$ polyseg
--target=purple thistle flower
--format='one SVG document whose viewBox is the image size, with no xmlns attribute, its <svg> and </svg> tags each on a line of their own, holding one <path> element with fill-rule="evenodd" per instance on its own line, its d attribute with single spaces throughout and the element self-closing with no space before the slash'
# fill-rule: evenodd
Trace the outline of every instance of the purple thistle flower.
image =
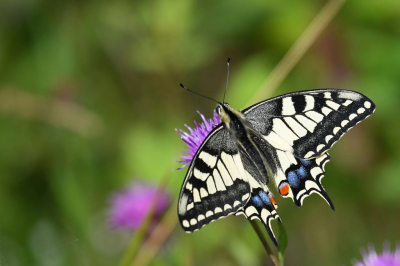
<svg viewBox="0 0 400 266">
<path fill-rule="evenodd" d="M 368 247 L 368 251 L 364 249 L 364 250 L 361 251 L 363 258 L 363 262 L 357 262 L 353 265 L 356 266 L 400 266 L 400 246 L 397 246 L 396 250 L 393 252 L 390 251 L 390 246 L 384 244 L 384 249 L 382 253 L 383 254 L 377 254 L 373 245 L 369 245 Z"/>
<path fill-rule="evenodd" d="M 169 204 L 169 194 L 165 191 L 160 191 L 159 195 L 157 195 L 157 188 L 156 186 L 145 183 L 140 183 L 134 182 L 129 188 L 114 194 L 111 200 L 110 217 L 110 223 L 112 227 L 119 228 L 138 229 L 153 205 L 154 200 L 156 200 L 156 196 L 158 196 L 158 200 L 155 207 L 154 214 L 155 218 L 161 214 L 166 209 Z"/>
<path fill-rule="evenodd" d="M 194 121 L 196 128 L 191 128 L 185 124 L 189 131 L 189 133 L 182 130 L 176 129 L 176 132 L 180 135 L 182 140 L 189 146 L 185 147 L 184 156 L 179 156 L 182 160 L 177 162 L 185 164 L 175 170 L 181 169 L 185 167 L 190 164 L 199 147 L 208 135 L 217 125 L 221 123 L 220 119 L 217 113 L 214 111 L 213 117 L 209 119 L 206 119 L 203 114 L 197 111 L 202 118 L 203 122 L 199 124 L 195 121 Z"/>
</svg>

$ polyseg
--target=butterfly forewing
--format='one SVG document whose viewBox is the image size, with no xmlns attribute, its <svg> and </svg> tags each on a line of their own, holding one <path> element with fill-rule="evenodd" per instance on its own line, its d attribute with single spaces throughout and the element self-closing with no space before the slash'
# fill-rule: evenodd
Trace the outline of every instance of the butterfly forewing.
<svg viewBox="0 0 400 266">
<path fill-rule="evenodd" d="M 304 91 L 291 93 L 280 96 L 261 102 L 243 110 L 245 116 L 256 131 L 262 134 L 265 139 L 277 149 L 288 151 L 292 153 L 297 157 L 306 159 L 319 157 L 330 148 L 341 136 L 358 123 L 374 112 L 375 106 L 373 102 L 365 96 L 357 92 L 347 90 L 331 89 L 322 89 L 318 90 Z"/>
<path fill-rule="evenodd" d="M 179 198 L 178 209 L 179 218 L 183 229 L 188 232 L 194 231 L 215 220 L 237 212 L 241 208 L 243 208 L 250 198 L 250 185 L 247 179 L 239 153 L 237 145 L 227 130 L 221 124 L 211 132 L 198 150 L 192 161 L 182 187 Z"/>
</svg>

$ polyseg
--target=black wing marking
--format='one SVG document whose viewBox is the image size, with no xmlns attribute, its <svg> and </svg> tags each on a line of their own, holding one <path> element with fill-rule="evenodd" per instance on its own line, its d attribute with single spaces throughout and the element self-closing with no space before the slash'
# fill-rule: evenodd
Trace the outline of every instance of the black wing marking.
<svg viewBox="0 0 400 266">
<path fill-rule="evenodd" d="M 237 145 L 229 132 L 225 129 L 222 124 L 213 130 L 207 137 L 201 145 L 193 159 L 183 183 L 179 197 L 178 208 L 178 215 L 182 228 L 187 232 L 192 232 L 217 219 L 236 213 L 239 209 L 243 208 L 250 198 L 250 186 L 247 180 Z"/>
<path fill-rule="evenodd" d="M 338 141 L 343 134 L 373 113 L 375 109 L 374 103 L 368 98 L 360 93 L 348 90 L 334 89 L 320 89 L 318 90 L 302 91 L 287 94 L 272 98 L 254 105 L 243 110 L 243 113 L 255 130 L 262 134 L 265 139 L 273 145 L 276 149 L 292 152 L 296 157 L 309 159 L 319 157 L 332 147 L 333 144 Z"/>
<path fill-rule="evenodd" d="M 321 181 L 324 176 L 325 172 L 324 168 L 326 163 L 330 160 L 330 155 L 326 153 L 317 158 L 309 159 L 309 160 L 297 158 L 288 152 L 276 150 L 279 163 L 279 170 L 275 178 L 275 183 L 280 194 L 284 197 L 291 197 L 296 205 L 301 207 L 305 198 L 313 193 L 316 193 L 326 200 L 326 201 L 334 211 L 334 206 L 328 195 L 322 186 Z"/>
<path fill-rule="evenodd" d="M 243 164 L 251 189 L 251 195 L 250 199 L 244 207 L 244 208 L 238 211 L 235 215 L 243 214 L 249 220 L 257 219 L 261 221 L 265 227 L 271 239 L 276 246 L 278 246 L 278 243 L 274 234 L 271 227 L 271 221 L 277 218 L 279 222 L 281 222 L 280 218 L 276 210 L 277 206 L 272 194 L 268 189 L 266 185 L 258 182 L 256 177 L 259 173 L 256 167 L 250 158 L 249 158 L 242 152 L 240 152 Z"/>
</svg>

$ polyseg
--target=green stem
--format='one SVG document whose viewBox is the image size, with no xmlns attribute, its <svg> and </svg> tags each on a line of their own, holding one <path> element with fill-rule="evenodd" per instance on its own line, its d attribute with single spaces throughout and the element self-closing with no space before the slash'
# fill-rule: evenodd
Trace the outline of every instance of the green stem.
<svg viewBox="0 0 400 266">
<path fill-rule="evenodd" d="M 269 246 L 267 241 L 262 232 L 258 226 L 257 222 L 254 220 L 250 220 L 250 222 L 253 228 L 260 240 L 264 248 L 272 262 L 274 266 L 281 266 L 278 260 L 274 254 Z"/>
</svg>

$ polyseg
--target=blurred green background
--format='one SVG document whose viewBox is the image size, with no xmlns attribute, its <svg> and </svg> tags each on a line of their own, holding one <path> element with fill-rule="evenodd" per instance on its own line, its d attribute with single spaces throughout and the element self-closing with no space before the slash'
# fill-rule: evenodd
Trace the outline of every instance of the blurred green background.
<svg viewBox="0 0 400 266">
<path fill-rule="evenodd" d="M 173 199 L 177 198 L 186 170 L 170 171 L 180 166 L 175 161 L 185 146 L 174 130 L 199 119 L 196 109 L 210 117 L 215 107 L 214 103 L 186 92 L 179 88 L 180 81 L 192 89 L 217 99 L 222 98 L 226 72 L 226 58 L 231 57 L 231 77 L 226 100 L 236 108 L 243 109 L 259 87 L 326 2 L 321 0 L 307 1 L 226 1 L 163 0 L 143 1 L 88 1 L 4 0 L 0 3 L 0 265 L 117 265 L 131 237 L 131 233 L 109 229 L 107 210 L 112 193 L 136 180 L 147 181 L 156 184 L 168 173 L 170 180 L 167 187 Z M 324 186 L 337 208 L 334 213 L 322 199 L 315 195 L 306 200 L 303 208 L 298 208 L 288 199 L 277 197 L 278 210 L 287 231 L 289 241 L 284 265 L 351 265 L 352 259 L 360 259 L 359 249 L 372 242 L 380 252 L 384 240 L 393 243 L 400 239 L 400 124 L 399 120 L 400 82 L 400 0 L 369 1 L 352 0 L 347 2 L 305 55 L 271 96 L 293 91 L 324 87 L 345 88 L 363 92 L 378 105 L 375 114 L 352 130 L 331 150 L 331 162 L 327 165 Z M 152 260 L 151 265 L 271 265 L 256 235 L 247 221 L 241 216 L 227 218 L 209 225 L 194 234 L 186 234 L 177 226 L 159 252 Z"/>
</svg>

